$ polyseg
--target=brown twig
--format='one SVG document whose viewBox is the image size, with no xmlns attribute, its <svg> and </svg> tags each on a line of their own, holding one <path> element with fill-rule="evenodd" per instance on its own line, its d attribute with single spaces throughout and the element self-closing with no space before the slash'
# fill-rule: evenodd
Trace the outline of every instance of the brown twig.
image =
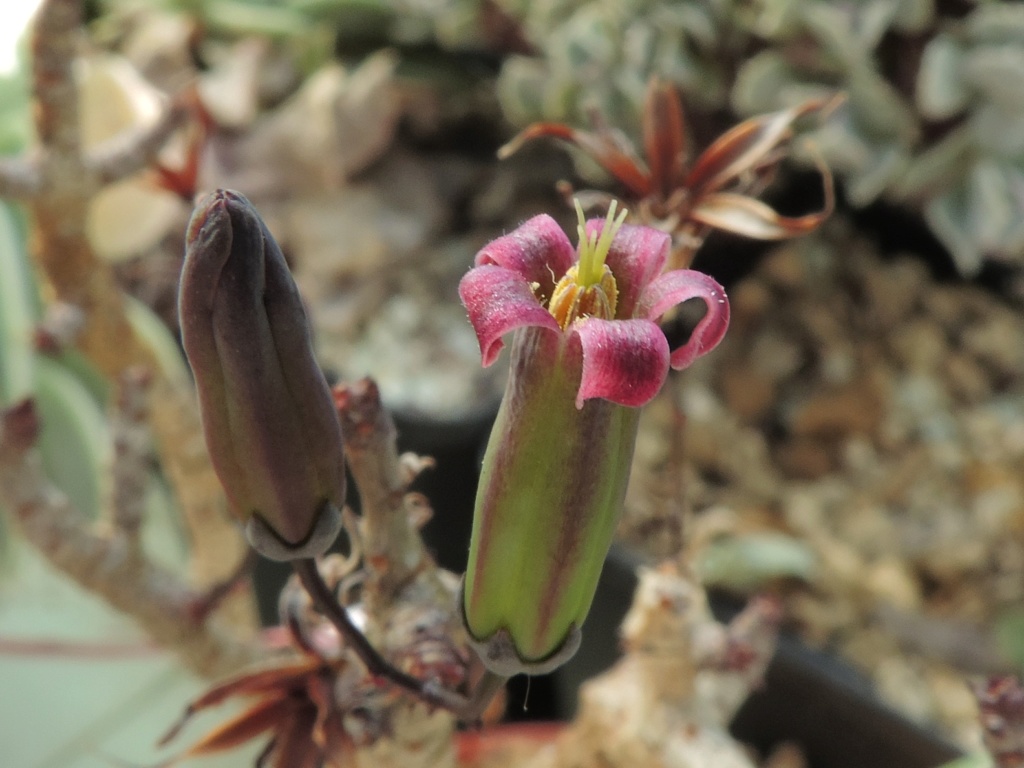
<svg viewBox="0 0 1024 768">
<path fill-rule="evenodd" d="M 103 185 L 118 181 L 148 167 L 157 153 L 174 133 L 185 124 L 189 116 L 190 108 L 184 100 L 178 100 L 170 105 L 154 124 L 138 130 L 118 135 L 88 153 L 86 164 L 99 183 Z"/>
<path fill-rule="evenodd" d="M 138 365 L 152 371 L 152 422 L 158 453 L 174 486 L 191 536 L 193 577 L 200 584 L 218 583 L 230 574 L 245 555 L 244 542 L 226 514 L 223 494 L 208 458 L 193 395 L 188 381 L 176 380 L 161 369 L 150 347 L 135 331 L 126 314 L 124 300 L 110 267 L 99 259 L 90 246 L 85 229 L 89 203 L 102 186 L 145 165 L 184 116 L 185 100 L 181 100 L 151 129 L 115 141 L 91 156 L 85 155 L 79 131 L 79 100 L 72 69 L 81 36 L 82 0 L 44 0 L 37 14 L 31 44 L 34 115 L 39 148 L 31 166 L 36 172 L 11 172 L 6 180 L 12 191 L 27 193 L 33 222 L 32 252 L 49 284 L 51 299 L 79 308 L 85 321 L 75 342 L 104 375 L 115 380 L 124 370 Z M 236 615 L 241 622 L 252 623 L 252 607 L 234 603 Z M 30 161 L 7 161 L 12 170 Z"/>
<path fill-rule="evenodd" d="M 313 558 L 293 561 L 293 568 L 316 607 L 335 627 L 372 676 L 380 678 L 407 691 L 425 703 L 448 710 L 465 722 L 475 723 L 493 698 L 504 685 L 508 679 L 486 671 L 469 698 L 447 689 L 434 680 L 422 680 L 408 674 L 389 662 L 367 639 L 351 620 L 345 608 L 340 605 L 336 596 L 324 581 Z"/>
<path fill-rule="evenodd" d="M 334 393 L 345 439 L 345 454 L 360 494 L 362 547 L 368 574 L 367 587 L 369 602 L 376 600 L 389 603 L 416 574 L 432 565 L 406 503 L 408 485 L 418 472 L 431 462 L 410 456 L 400 457 L 396 447 L 396 431 L 392 419 L 381 403 L 379 390 L 373 380 L 365 379 L 355 383 L 336 387 Z"/>
<path fill-rule="evenodd" d="M 378 385 L 368 378 L 355 383 L 336 387 L 334 393 L 345 440 L 346 457 L 359 492 L 361 504 L 360 539 L 364 555 L 366 577 L 362 591 L 369 637 L 379 639 L 384 655 L 380 654 L 363 638 L 354 640 L 353 647 L 369 670 L 414 693 L 418 698 L 447 709 L 464 721 L 476 721 L 506 680 L 486 671 L 468 698 L 402 672 L 385 660 L 388 652 L 407 652 L 402 646 L 410 640 L 409 624 L 416 625 L 410 636 L 436 634 L 454 647 L 465 647 L 457 605 L 457 585 L 453 578 L 447 579 L 427 552 L 419 533 L 424 516 L 425 501 L 421 495 L 408 493 L 409 484 L 421 470 L 432 465 L 432 460 L 397 452 L 395 425 L 381 401 Z M 329 618 L 340 609 L 332 595 L 330 609 L 322 607 L 329 594 L 322 591 L 317 603 Z M 342 629 L 340 616 L 331 620 L 350 639 L 350 633 Z"/>
<path fill-rule="evenodd" d="M 109 266 L 97 259 L 85 235 L 89 201 L 102 186 L 98 173 L 85 161 L 79 129 L 79 99 L 72 69 L 80 38 L 81 0 L 47 0 L 40 7 L 32 34 L 32 75 L 35 125 L 39 146 L 40 189 L 28 201 L 33 221 L 33 254 L 44 271 L 55 298 L 81 308 L 87 319 L 78 344 L 103 373 L 114 378 L 133 364 L 154 368 L 151 352 L 138 340 L 125 315 L 123 300 Z"/>
<path fill-rule="evenodd" d="M 223 624 L 211 619 L 202 624 L 190 620 L 190 610 L 198 595 L 173 573 L 138 556 L 120 535 L 101 535 L 90 529 L 80 512 L 73 508 L 67 497 L 46 479 L 35 443 L 41 426 L 32 401 L 27 400 L 3 412 L 0 422 L 0 500 L 15 516 L 25 534 L 53 566 L 118 609 L 134 617 L 156 642 L 176 652 L 188 668 L 203 676 L 219 676 L 235 670 L 262 657 L 260 645 L 242 641 L 227 631 Z"/>
<path fill-rule="evenodd" d="M 194 583 L 205 586 L 215 585 L 229 579 L 248 554 L 248 548 L 236 525 L 228 515 L 223 489 L 212 468 L 202 430 L 198 410 L 191 392 L 185 390 L 182 384 L 157 375 L 154 380 L 151 401 L 151 419 L 162 466 L 173 486 L 189 536 L 190 568 Z M 229 600 L 223 607 L 229 610 L 231 620 L 243 624 L 252 624 L 254 618 L 251 603 Z"/>
<path fill-rule="evenodd" d="M 312 559 L 301 559 L 293 562 L 294 569 L 316 606 L 326 618 L 330 620 L 346 640 L 348 645 L 356 654 L 373 676 L 382 678 L 410 692 L 427 703 L 457 712 L 467 705 L 463 697 L 445 690 L 433 682 L 419 680 L 394 667 L 373 647 L 362 633 L 352 622 L 345 609 L 340 606 L 336 597 L 327 586 Z"/>
</svg>

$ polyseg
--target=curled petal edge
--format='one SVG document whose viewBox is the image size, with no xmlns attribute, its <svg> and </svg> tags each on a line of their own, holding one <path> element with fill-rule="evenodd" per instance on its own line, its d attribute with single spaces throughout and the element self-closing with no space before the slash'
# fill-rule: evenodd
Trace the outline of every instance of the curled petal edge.
<svg viewBox="0 0 1024 768">
<path fill-rule="evenodd" d="M 560 332 L 557 321 L 538 301 L 529 282 L 519 272 L 489 263 L 470 270 L 462 279 L 459 286 L 459 293 L 478 338 L 483 366 L 488 367 L 496 360 L 503 346 L 502 336 L 515 329 L 527 326 L 537 326 Z"/>
<path fill-rule="evenodd" d="M 517 273 L 529 283 L 537 283 L 546 294 L 550 294 L 555 279 L 565 273 L 575 260 L 575 249 L 562 229 L 552 217 L 546 214 L 541 214 L 531 218 L 509 233 L 489 243 L 477 253 L 474 263 L 478 267 L 488 265 L 503 267 Z"/>
<path fill-rule="evenodd" d="M 675 270 L 661 275 L 648 285 L 641 297 L 640 314 L 654 323 L 671 308 L 689 299 L 696 298 L 702 299 L 706 306 L 706 313 L 697 324 L 686 343 L 670 352 L 670 364 L 673 369 L 680 370 L 686 368 L 698 358 L 714 349 L 722 340 L 729 326 L 730 308 L 725 291 L 719 283 L 709 276 L 696 270 Z"/>
<path fill-rule="evenodd" d="M 591 318 L 578 321 L 572 329 L 579 339 L 582 349 L 582 369 L 580 385 L 576 399 L 576 407 L 581 409 L 586 399 L 601 398 L 624 406 L 639 407 L 650 401 L 661 388 L 667 375 L 670 359 L 670 351 L 666 337 L 659 327 L 649 320 L 641 319 L 607 321 Z"/>
</svg>

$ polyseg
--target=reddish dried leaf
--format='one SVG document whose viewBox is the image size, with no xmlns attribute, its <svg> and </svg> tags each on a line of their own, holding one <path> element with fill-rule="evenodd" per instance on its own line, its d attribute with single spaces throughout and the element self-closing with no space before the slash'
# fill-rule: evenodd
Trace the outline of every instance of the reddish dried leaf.
<svg viewBox="0 0 1024 768">
<path fill-rule="evenodd" d="M 733 193 L 717 193 L 706 196 L 691 213 L 692 219 L 708 226 L 752 238 L 763 240 L 774 240 L 787 239 L 813 231 L 831 212 L 831 203 L 821 212 L 795 217 L 782 216 L 766 204 L 751 197 Z"/>
<path fill-rule="evenodd" d="M 325 768 L 349 768 L 353 763 L 353 754 L 355 746 L 352 740 L 345 731 L 339 718 L 333 717 L 327 720 L 324 731 L 325 744 L 321 750 Z"/>
<path fill-rule="evenodd" d="M 238 746 L 266 732 L 277 728 L 295 709 L 297 704 L 296 700 L 287 696 L 282 696 L 261 701 L 233 719 L 211 731 L 174 761 L 224 751 Z"/>
<path fill-rule="evenodd" d="M 688 150 L 686 124 L 681 102 L 677 91 L 673 85 L 652 78 L 647 88 L 643 117 L 643 128 L 644 148 L 651 179 L 651 186 L 666 199 L 682 182 L 685 176 Z"/>
<path fill-rule="evenodd" d="M 526 142 L 538 138 L 554 138 L 563 140 L 578 147 L 598 163 L 609 173 L 629 189 L 631 194 L 637 197 L 643 197 L 651 193 L 651 182 L 648 174 L 637 157 L 625 147 L 606 134 L 595 134 L 576 130 L 563 124 L 543 122 L 530 125 L 499 150 L 498 157 L 503 159 L 514 153 Z"/>
<path fill-rule="evenodd" d="M 628 188 L 627 203 L 638 207 L 632 213 L 637 220 L 672 232 L 675 244 L 673 266 L 685 266 L 712 227 L 759 239 L 784 239 L 804 234 L 818 227 L 834 207 L 833 179 L 825 163 L 816 158 L 826 191 L 823 211 L 796 217 L 783 216 L 754 198 L 769 184 L 788 153 L 795 120 L 813 113 L 827 113 L 842 100 L 842 95 L 831 100 L 811 100 L 790 109 L 750 118 L 724 134 L 702 154 L 688 173 L 687 127 L 679 95 L 672 85 L 652 78 L 647 88 L 643 118 L 643 136 L 647 167 L 637 158 L 631 145 L 609 129 L 587 134 L 562 124 L 540 123 L 529 126 L 498 153 L 505 158 L 530 139 L 543 137 L 562 139 L 582 149 Z M 602 207 L 607 195 L 585 191 L 588 207 Z"/>
<path fill-rule="evenodd" d="M 310 731 L 312 741 L 321 748 L 325 748 L 327 744 L 326 727 L 334 705 L 334 693 L 331 681 L 319 676 L 311 676 L 306 683 L 307 696 L 314 706 L 316 715 Z"/>
<path fill-rule="evenodd" d="M 161 163 L 156 163 L 153 169 L 155 182 L 157 186 L 178 195 L 182 199 L 191 204 L 196 195 L 202 156 L 208 140 L 216 126 L 212 115 L 202 102 L 197 89 L 193 87 L 187 90 L 181 98 L 185 103 L 192 115 L 193 119 L 186 145 L 185 158 L 181 167 L 177 169 L 169 167 Z"/>
<path fill-rule="evenodd" d="M 269 755 L 268 768 L 318 768 L 321 764 L 323 756 L 321 749 L 314 742 L 311 736 L 314 721 L 316 717 L 314 707 L 305 706 L 293 711 L 278 730 L 273 747 Z"/>
<path fill-rule="evenodd" d="M 702 153 L 685 181 L 685 185 L 696 198 L 722 188 L 754 168 L 782 142 L 788 140 L 792 134 L 791 126 L 798 118 L 823 109 L 827 103 L 820 100 L 812 100 L 790 109 L 748 119 L 726 132 Z"/>
<path fill-rule="evenodd" d="M 242 674 L 214 686 L 189 704 L 181 718 L 157 743 L 162 746 L 172 741 L 188 721 L 198 712 L 221 703 L 233 696 L 247 696 L 285 691 L 301 687 L 304 683 L 304 678 L 322 664 L 318 659 L 312 659 L 307 661 L 286 666 L 279 666 Z"/>
</svg>

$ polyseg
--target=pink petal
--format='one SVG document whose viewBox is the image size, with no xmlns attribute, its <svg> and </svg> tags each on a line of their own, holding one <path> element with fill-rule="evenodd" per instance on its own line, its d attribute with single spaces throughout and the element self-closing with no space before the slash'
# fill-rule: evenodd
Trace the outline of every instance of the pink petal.
<svg viewBox="0 0 1024 768">
<path fill-rule="evenodd" d="M 612 242 L 606 261 L 616 280 L 618 292 L 618 304 L 616 316 L 623 319 L 635 316 L 638 300 L 644 288 L 663 268 L 669 254 L 670 238 L 668 234 L 649 227 L 632 225 L 623 225 Z M 585 229 L 589 238 L 592 233 L 600 234 L 605 224 L 603 219 L 588 220 Z"/>
<path fill-rule="evenodd" d="M 580 340 L 583 354 L 581 383 L 576 400 L 576 408 L 581 408 L 586 399 L 601 398 L 626 406 L 640 407 L 650 401 L 660 389 L 666 377 L 669 363 L 669 348 L 665 335 L 655 323 L 641 319 L 607 321 L 589 317 L 576 323 L 572 328 Z"/>
<path fill-rule="evenodd" d="M 459 293 L 478 338 L 484 367 L 491 365 L 497 357 L 503 345 L 501 338 L 505 333 L 523 326 L 538 326 L 548 328 L 556 332 L 561 330 L 554 318 L 540 303 L 534 294 L 530 283 L 518 272 L 498 266 L 486 264 L 472 269 L 460 280 Z"/>
<path fill-rule="evenodd" d="M 656 321 L 671 308 L 689 299 L 696 298 L 703 299 L 707 307 L 704 317 L 698 322 L 686 344 L 671 352 L 671 367 L 679 371 L 688 366 L 699 357 L 714 349 L 724 336 L 729 324 L 730 308 L 724 289 L 711 277 L 695 270 L 677 270 L 662 274 L 646 287 L 640 300 L 640 315 L 652 321 Z"/>
<path fill-rule="evenodd" d="M 476 266 L 495 265 L 517 272 L 529 283 L 537 283 L 540 287 L 541 296 L 550 297 L 555 282 L 563 276 L 575 260 L 575 251 L 568 238 L 553 218 L 543 213 L 528 220 L 512 232 L 489 243 L 475 257 Z"/>
</svg>

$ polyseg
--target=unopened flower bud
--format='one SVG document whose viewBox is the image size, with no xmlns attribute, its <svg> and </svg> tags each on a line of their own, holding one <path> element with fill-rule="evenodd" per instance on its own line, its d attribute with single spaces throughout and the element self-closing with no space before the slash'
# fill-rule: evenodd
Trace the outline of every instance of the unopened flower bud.
<svg viewBox="0 0 1024 768">
<path fill-rule="evenodd" d="M 233 514 L 246 525 L 247 540 L 260 554 L 279 561 L 322 555 L 339 534 L 345 490 L 342 434 L 328 386 L 314 356 L 306 314 L 281 250 L 253 206 L 239 193 L 220 189 L 200 201 L 189 224 L 179 298 L 179 312 L 184 348 L 195 376 L 204 432 L 215 470 L 226 492 Z"/>
</svg>

